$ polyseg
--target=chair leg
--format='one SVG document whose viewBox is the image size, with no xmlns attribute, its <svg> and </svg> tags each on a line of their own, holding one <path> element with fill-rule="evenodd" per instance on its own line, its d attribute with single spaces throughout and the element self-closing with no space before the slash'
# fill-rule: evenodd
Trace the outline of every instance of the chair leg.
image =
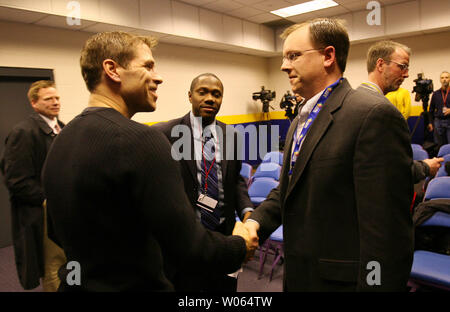
<svg viewBox="0 0 450 312">
<path fill-rule="evenodd" d="M 269 241 L 267 240 L 260 248 L 260 255 L 259 253 L 260 264 L 258 276 L 258 279 L 262 279 L 261 278 L 263 274 L 263 270 L 267 254 L 267 253 L 269 249 Z M 265 251 L 264 249 L 265 246 Z"/>
<path fill-rule="evenodd" d="M 276 248 L 275 257 L 275 258 L 272 265 L 271 270 L 270 277 L 269 281 L 271 281 L 273 276 L 273 272 L 275 267 L 278 263 L 283 255 L 283 251 L 282 247 L 278 245 Z"/>
</svg>

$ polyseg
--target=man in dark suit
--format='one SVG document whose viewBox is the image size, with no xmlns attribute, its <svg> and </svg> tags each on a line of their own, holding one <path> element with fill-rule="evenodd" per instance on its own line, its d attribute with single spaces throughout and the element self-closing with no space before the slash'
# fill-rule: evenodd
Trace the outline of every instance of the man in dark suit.
<svg viewBox="0 0 450 312">
<path fill-rule="evenodd" d="M 170 145 L 165 136 L 157 130 L 131 120 L 136 112 L 153 112 L 156 108 L 158 85 L 162 83 L 162 77 L 156 72 L 152 49 L 156 43 L 155 39 L 122 32 L 108 32 L 97 34 L 88 39 L 81 53 L 80 63 L 83 77 L 90 92 L 88 107 L 68 124 L 54 142 L 46 160 L 43 171 L 43 183 L 47 199 L 49 218 L 53 231 L 52 237 L 61 244 L 69 261 L 76 265 L 61 285 L 63 291 L 174 291 L 170 273 L 179 271 L 202 272 L 219 271 L 223 274 L 234 272 L 242 266 L 247 250 L 244 237 L 248 239 L 248 235 L 242 223 L 237 223 L 232 236 L 226 236 L 205 229 L 197 219 L 184 192 L 179 165 L 171 156 Z M 80 278 L 69 279 L 72 273 Z"/>
<path fill-rule="evenodd" d="M 56 275 L 59 263 L 64 260 L 64 255 L 61 249 L 56 246 L 47 238 L 44 218 L 45 212 L 43 205 L 45 198 L 41 181 L 41 171 L 48 151 L 55 137 L 64 125 L 58 118 L 60 107 L 60 97 L 53 81 L 40 80 L 33 83 L 28 92 L 28 98 L 35 112 L 26 119 L 15 126 L 6 138 L 1 168 L 5 178 L 5 182 L 10 194 L 12 217 L 12 226 L 16 265 L 20 282 L 24 289 L 31 289 L 39 286 L 39 279 L 43 277 L 43 291 L 56 291 L 59 284 Z"/>
<path fill-rule="evenodd" d="M 228 127 L 214 118 L 220 109 L 223 97 L 223 84 L 216 75 L 209 73 L 204 73 L 193 79 L 188 95 L 192 108 L 191 112 L 180 118 L 152 126 L 163 132 L 172 144 L 180 140 L 186 144 L 181 148 L 190 150 L 184 158 L 177 156 L 180 162 L 185 192 L 194 210 L 206 228 L 228 235 L 232 232 L 235 222 L 236 213 L 243 221 L 247 218 L 253 210 L 253 206 L 249 198 L 245 181 L 240 175 L 241 163 L 238 157 L 237 134 L 232 127 Z M 237 278 L 221 274 L 213 274 L 209 273 L 204 275 L 176 274 L 174 285 L 177 290 L 192 291 L 236 291 L 237 285 Z M 205 195 L 217 202 L 213 207 L 205 207 L 198 198 Z M 173 135 L 179 129 L 185 128 L 189 136 L 179 138 L 177 134 Z M 230 146 L 233 151 L 226 151 Z M 177 144 L 173 146 L 172 153 L 174 150 Z"/>
<path fill-rule="evenodd" d="M 254 237 L 259 230 L 260 243 L 281 224 L 283 224 L 285 264 L 284 291 L 402 291 L 406 289 L 413 257 L 413 230 L 409 207 L 413 195 L 411 171 L 412 154 L 407 126 L 402 116 L 396 108 L 373 95 L 353 90 L 346 79 L 342 78 L 349 48 L 348 33 L 340 22 L 332 19 L 323 18 L 290 27 L 284 32 L 283 61 L 281 69 L 288 74 L 293 91 L 302 95 L 307 102 L 301 111 L 308 110 L 306 117 L 298 116 L 292 123 L 287 135 L 283 166 L 279 185 L 252 214 L 245 224 Z"/>
<path fill-rule="evenodd" d="M 411 52 L 410 48 L 397 42 L 391 41 L 379 41 L 371 46 L 368 51 L 367 58 L 368 81 L 362 83 L 358 88 L 359 91 L 368 92 L 381 98 L 379 100 L 386 100 L 385 95 L 390 92 L 398 89 L 405 79 L 409 77 L 408 73 L 409 69 L 409 60 Z M 412 170 L 413 180 L 416 184 L 424 180 L 428 176 L 433 178 L 441 166 L 441 162 L 445 159 L 435 157 L 431 159 L 426 159 L 419 161 L 413 161 Z"/>
</svg>

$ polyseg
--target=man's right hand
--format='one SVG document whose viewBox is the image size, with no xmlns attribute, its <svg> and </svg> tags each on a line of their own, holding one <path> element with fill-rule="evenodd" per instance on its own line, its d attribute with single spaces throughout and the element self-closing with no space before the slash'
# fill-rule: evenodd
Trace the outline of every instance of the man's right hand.
<svg viewBox="0 0 450 312">
<path fill-rule="evenodd" d="M 444 160 L 444 158 L 437 158 L 435 157 L 431 159 L 426 159 L 422 161 L 427 164 L 429 167 L 429 175 L 430 177 L 434 177 L 441 166 L 441 164 Z"/>
</svg>

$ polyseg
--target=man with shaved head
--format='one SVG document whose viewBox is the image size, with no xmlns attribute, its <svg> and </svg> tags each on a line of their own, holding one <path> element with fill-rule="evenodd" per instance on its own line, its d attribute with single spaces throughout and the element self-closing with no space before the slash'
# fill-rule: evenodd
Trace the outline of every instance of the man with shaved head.
<svg viewBox="0 0 450 312">
<path fill-rule="evenodd" d="M 213 73 L 203 73 L 193 79 L 188 93 L 188 97 L 191 104 L 191 112 L 180 118 L 152 126 L 163 132 L 173 145 L 179 138 L 173 135 L 175 130 L 184 127 L 190 134 L 180 140 L 186 140 L 183 148 L 192 148 L 185 158 L 180 159 L 181 169 L 186 194 L 189 199 L 193 209 L 204 226 L 208 229 L 228 235 L 232 232 L 237 216 L 244 221 L 254 209 L 249 197 L 246 183 L 240 175 L 241 161 L 237 153 L 237 133 L 231 128 L 216 120 L 216 116 L 221 107 L 224 91 L 223 82 Z M 176 290 L 189 291 L 237 291 L 237 279 L 233 276 L 228 276 L 224 274 L 191 274 L 181 273 L 176 275 L 174 283 Z M 224 150 L 232 147 L 233 153 Z"/>
</svg>

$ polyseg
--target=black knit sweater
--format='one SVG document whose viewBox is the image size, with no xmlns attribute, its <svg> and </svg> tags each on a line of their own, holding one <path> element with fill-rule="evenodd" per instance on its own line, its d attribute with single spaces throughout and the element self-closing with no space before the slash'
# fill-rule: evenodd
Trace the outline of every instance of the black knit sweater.
<svg viewBox="0 0 450 312">
<path fill-rule="evenodd" d="M 205 230 L 196 217 L 185 194 L 177 161 L 172 160 L 169 141 L 162 134 L 151 128 L 128 119 L 115 110 L 108 108 L 89 108 L 70 122 L 58 136 L 50 150 L 43 171 L 43 183 L 48 203 L 50 234 L 63 248 L 69 261 L 78 261 L 81 266 L 81 284 L 78 290 L 97 291 L 147 290 L 153 291 L 174 290 L 169 276 L 176 271 L 209 271 L 228 273 L 235 271 L 241 266 L 245 253 L 245 243 L 242 238 L 234 236 L 226 237 L 220 234 Z"/>
</svg>

